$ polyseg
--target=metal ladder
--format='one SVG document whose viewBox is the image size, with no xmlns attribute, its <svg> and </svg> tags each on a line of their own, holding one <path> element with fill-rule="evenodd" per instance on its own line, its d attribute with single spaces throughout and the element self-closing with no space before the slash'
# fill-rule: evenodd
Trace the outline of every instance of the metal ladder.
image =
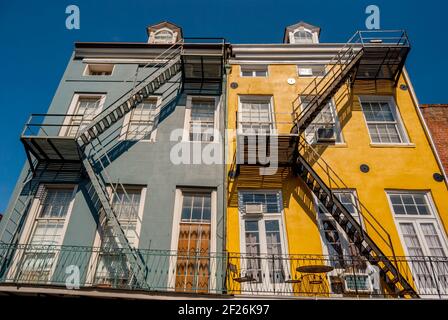
<svg viewBox="0 0 448 320">
<path fill-rule="evenodd" d="M 418 295 L 406 279 L 401 275 L 399 271 L 388 257 L 383 252 L 363 228 L 360 222 L 358 222 L 334 194 L 332 190 L 324 181 L 301 154 L 298 154 L 296 166 L 294 166 L 295 172 L 305 183 L 318 200 L 327 210 L 328 212 L 341 227 L 349 238 L 359 250 L 360 254 L 366 258 L 370 263 L 379 267 L 385 276 L 384 280 L 391 291 L 399 296 L 404 297 L 418 298 Z M 347 187 L 339 177 L 335 178 L 335 174 L 325 161 L 325 167 L 324 172 L 327 174 L 330 185 L 333 183 L 334 187 L 346 189 Z M 302 150 L 313 153 L 316 157 L 320 156 L 305 142 L 302 142 Z M 360 212 L 362 208 L 366 209 L 357 198 L 352 203 Z M 334 180 L 339 179 L 339 184 Z M 365 214 L 362 218 L 366 219 Z"/>
<path fill-rule="evenodd" d="M 96 116 L 93 119 L 84 129 L 77 133 L 75 138 L 81 151 L 82 162 L 88 176 L 97 195 L 106 218 L 112 227 L 113 236 L 116 239 L 117 245 L 127 259 L 130 268 L 139 288 L 146 288 L 148 285 L 146 281 L 147 273 L 147 268 L 144 260 L 137 250 L 131 246 L 120 224 L 112 202 L 119 190 L 124 193 L 124 198 L 129 199 L 129 196 L 123 184 L 118 182 L 114 185 L 110 176 L 107 172 L 106 167 L 100 158 L 104 156 L 111 162 L 106 152 L 102 146 L 100 150 L 96 149 L 92 142 L 97 139 L 101 144 L 100 135 L 109 129 L 127 114 L 139 105 L 143 100 L 151 95 L 164 84 L 174 77 L 181 69 L 181 60 L 182 44 L 180 42 L 172 45 L 155 59 L 163 61 L 155 65 L 151 65 L 151 68 L 156 68 L 156 70 L 139 82 L 134 81 L 133 88 L 124 94 Z M 99 162 L 100 166 L 98 171 L 94 169 Z M 99 152 L 102 152 L 101 157 L 97 157 Z M 111 192 L 107 191 L 108 186 Z M 88 155 L 89 151 L 92 155 Z"/>
<path fill-rule="evenodd" d="M 363 54 L 363 49 L 359 45 L 360 41 L 356 32 L 349 40 L 328 63 L 331 67 L 323 77 L 314 77 L 308 85 L 302 91 L 292 103 L 292 112 L 294 126 L 292 132 L 303 133 L 308 126 L 318 115 L 333 96 L 342 86 L 355 72 L 357 66 Z"/>
</svg>

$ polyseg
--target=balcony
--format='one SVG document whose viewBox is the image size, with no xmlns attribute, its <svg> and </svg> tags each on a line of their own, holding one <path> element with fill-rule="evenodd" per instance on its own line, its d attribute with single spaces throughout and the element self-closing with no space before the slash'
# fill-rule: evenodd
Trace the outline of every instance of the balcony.
<svg viewBox="0 0 448 320">
<path fill-rule="evenodd" d="M 182 78 L 183 90 L 191 94 L 206 95 L 214 95 L 221 94 L 224 71 L 224 62 L 226 58 L 226 46 L 225 39 L 221 38 L 184 38 L 184 48 L 182 54 L 182 63 L 183 69 Z"/>
<path fill-rule="evenodd" d="M 92 117 L 87 114 L 83 115 L 77 114 L 32 114 L 25 125 L 21 135 L 21 140 L 24 146 L 29 161 L 33 168 L 32 156 L 39 162 L 45 161 L 48 162 L 79 162 L 81 158 L 78 145 L 75 138 L 77 132 L 88 124 Z"/>
<path fill-rule="evenodd" d="M 292 117 L 291 113 L 271 112 L 259 111 L 255 114 L 251 111 L 244 112 L 240 111 L 236 113 L 237 141 L 237 164 L 244 166 L 289 167 L 294 159 L 293 155 L 297 148 L 297 135 L 291 134 L 292 121 Z"/>
<path fill-rule="evenodd" d="M 406 33 L 401 30 L 372 30 L 368 31 L 358 31 L 351 40 L 352 43 L 362 46 L 363 50 L 363 54 L 360 60 L 357 72 L 355 78 L 359 80 L 394 80 L 396 83 L 401 72 L 410 49 L 410 43 Z"/>
<path fill-rule="evenodd" d="M 173 296 L 186 295 L 199 295 L 210 298 L 266 297 L 313 298 L 397 298 L 394 294 L 387 291 L 383 285 L 383 275 L 378 272 L 378 268 L 360 256 L 347 256 L 254 254 L 248 255 L 236 253 L 223 254 L 150 250 L 138 250 L 148 268 L 147 286 L 137 285 L 125 256 L 124 249 L 109 250 L 89 247 L 26 245 L 12 245 L 0 244 L 0 291 L 17 293 L 23 287 L 36 290 L 51 289 L 55 294 L 65 292 L 67 285 L 76 284 L 81 289 L 71 293 L 81 295 L 85 292 L 94 290 L 117 297 L 123 294 L 160 294 Z M 390 257 L 401 273 L 416 289 L 421 298 L 431 298 L 448 299 L 448 257 Z M 74 273 L 80 277 L 73 278 Z"/>
</svg>

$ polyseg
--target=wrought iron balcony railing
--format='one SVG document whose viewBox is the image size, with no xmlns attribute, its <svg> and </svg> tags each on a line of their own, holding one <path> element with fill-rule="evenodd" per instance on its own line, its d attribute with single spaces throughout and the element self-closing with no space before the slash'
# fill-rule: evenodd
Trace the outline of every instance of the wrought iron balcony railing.
<svg viewBox="0 0 448 320">
<path fill-rule="evenodd" d="M 116 290 L 176 293 L 232 295 L 237 296 L 269 296 L 331 298 L 396 298 L 395 294 L 387 291 L 382 275 L 377 267 L 360 256 L 336 255 L 332 256 L 318 255 L 244 254 L 237 253 L 219 254 L 206 252 L 184 251 L 137 250 L 149 269 L 146 275 L 147 285 L 143 287 L 135 281 L 131 267 L 126 259 L 126 249 L 37 245 L 14 245 L 0 244 L 0 287 L 9 285 L 48 286 L 63 288 L 100 288 Z M 448 299 L 448 257 L 424 257 L 395 257 L 391 259 L 404 277 L 415 287 L 420 297 Z"/>
</svg>

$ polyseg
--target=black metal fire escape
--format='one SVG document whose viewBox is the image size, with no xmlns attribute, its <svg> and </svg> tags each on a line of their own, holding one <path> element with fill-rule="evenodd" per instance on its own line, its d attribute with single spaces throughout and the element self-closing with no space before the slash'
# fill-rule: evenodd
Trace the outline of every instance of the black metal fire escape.
<svg viewBox="0 0 448 320">
<path fill-rule="evenodd" d="M 390 36 L 392 32 L 357 32 L 350 40 L 337 54 L 330 63 L 330 69 L 324 77 L 316 77 L 299 95 L 293 103 L 293 125 L 292 133 L 297 134 L 298 150 L 293 165 L 294 172 L 301 177 L 310 190 L 324 206 L 345 232 L 350 240 L 358 247 L 359 251 L 368 261 L 381 269 L 385 281 L 392 293 L 399 296 L 417 298 L 418 294 L 390 260 L 363 229 L 359 222 L 355 219 L 334 194 L 332 190 L 318 174 L 304 156 L 307 142 L 300 140 L 300 136 L 318 115 L 329 101 L 344 84 L 353 85 L 354 81 L 365 80 L 392 80 L 396 85 L 410 47 L 406 33 L 401 31 L 398 36 Z"/>
<path fill-rule="evenodd" d="M 220 94 L 223 73 L 225 41 L 220 38 L 221 44 L 209 46 L 217 50 L 208 55 L 207 51 L 197 54 L 197 45 L 191 44 L 186 48 L 184 38 L 162 52 L 154 61 L 161 61 L 155 65 L 147 65 L 153 70 L 141 81 L 134 81 L 133 87 L 91 119 L 84 128 L 78 127 L 76 135 L 62 134 L 60 128 L 71 129 L 70 125 L 61 124 L 62 120 L 75 116 L 66 114 L 56 115 L 37 115 L 45 124 L 32 122 L 36 115 L 32 116 L 27 124 L 21 137 L 32 170 L 35 174 L 55 166 L 65 172 L 73 172 L 78 173 L 84 168 L 91 183 L 104 215 L 112 229 L 117 247 L 125 256 L 128 262 L 128 266 L 134 277 L 135 285 L 141 288 L 147 287 L 146 279 L 148 270 L 143 259 L 136 249 L 131 246 L 118 220 L 112 201 L 118 189 L 113 184 L 102 161 L 98 161 L 99 153 L 107 155 L 107 151 L 96 149 L 101 143 L 94 145 L 93 141 L 100 141 L 100 137 L 145 99 L 154 93 L 181 71 L 183 91 L 193 91 L 197 94 L 204 94 L 205 90 L 218 89 L 215 94 Z M 17 241 L 34 193 L 30 191 L 26 201 L 16 201 L 16 207 L 7 222 L 0 238 L 1 242 L 14 245 Z M 13 252 L 1 252 L 2 262 L 9 259 Z M 212 88 L 206 88 L 209 82 L 213 83 Z M 124 190 L 124 186 L 120 183 L 120 190 Z M 9 263 L 2 263 L 4 267 Z M 110 186 L 112 191 L 108 190 Z"/>
</svg>

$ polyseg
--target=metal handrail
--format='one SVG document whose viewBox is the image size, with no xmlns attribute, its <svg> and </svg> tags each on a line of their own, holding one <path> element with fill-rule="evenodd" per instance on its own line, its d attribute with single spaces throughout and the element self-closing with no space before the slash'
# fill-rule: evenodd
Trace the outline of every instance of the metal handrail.
<svg viewBox="0 0 448 320">
<path fill-rule="evenodd" d="M 339 75 L 346 69 L 342 67 L 348 65 L 357 54 L 365 47 L 391 45 L 391 43 L 374 43 L 364 41 L 366 40 L 389 40 L 391 39 L 398 40 L 394 45 L 405 47 L 409 46 L 409 41 L 406 32 L 402 30 L 398 31 L 394 30 L 377 31 L 370 30 L 366 31 L 358 31 L 351 37 L 331 60 L 328 64 L 331 65 L 330 70 L 323 76 L 318 76 L 313 78 L 292 103 L 293 111 L 293 120 L 294 122 L 303 117 L 304 113 L 311 112 L 308 108 L 301 108 L 301 107 L 303 103 L 302 98 L 306 100 L 311 96 L 313 96 L 311 100 L 306 103 L 311 106 L 315 103 L 315 99 L 319 99 L 319 95 L 317 91 L 320 85 L 326 81 L 326 85 L 321 88 L 319 92 L 324 92 L 330 84 L 331 85 L 333 79 Z M 400 37 L 368 37 L 362 36 L 366 33 L 384 34 L 385 33 L 395 33 L 400 32 Z M 303 109 L 298 113 L 299 108 Z M 335 72 L 339 70 L 339 74 Z M 329 73 L 332 76 L 328 77 Z M 297 106 L 294 105 L 298 102 Z"/>
<path fill-rule="evenodd" d="M 256 295 L 261 294 L 282 294 L 290 296 L 313 295 L 323 297 L 328 297 L 338 293 L 331 290 L 329 284 L 335 280 L 340 280 L 349 277 L 355 289 L 360 289 L 356 294 L 365 295 L 365 282 L 355 283 L 367 277 L 370 280 L 376 278 L 376 291 L 369 289 L 368 295 L 386 298 L 396 298 L 380 281 L 380 270 L 372 265 L 364 258 L 355 254 L 303 254 L 263 253 L 251 254 L 236 252 L 210 252 L 206 250 L 171 250 L 135 249 L 151 267 L 148 276 L 151 282 L 151 288 L 132 282 L 132 268 L 125 264 L 113 263 L 129 252 L 130 248 L 117 248 L 112 251 L 100 247 L 80 246 L 65 246 L 28 244 L 14 245 L 0 243 L 0 285 L 21 284 L 38 287 L 41 285 L 66 286 L 66 280 L 71 274 L 64 273 L 67 266 L 78 267 L 80 289 L 98 286 L 116 290 L 128 290 L 170 292 L 184 288 L 183 292 L 233 295 L 244 294 Z M 413 283 L 420 296 L 448 299 L 448 258 L 435 256 L 409 256 L 397 258 L 399 268 L 403 275 Z M 311 287 L 305 280 L 312 276 L 307 272 L 307 267 L 325 267 L 327 271 L 315 274 L 320 281 Z M 187 275 L 180 271 L 185 262 L 190 265 L 188 276 L 198 281 L 187 289 L 178 285 Z M 104 255 L 110 261 L 103 270 L 92 268 Z M 2 253 L 8 251 L 13 252 L 10 260 L 3 259 Z M 346 296 L 339 293 L 338 298 L 353 298 L 354 291 Z M 327 285 L 325 290 L 320 291 L 319 284 Z"/>
<path fill-rule="evenodd" d="M 330 183 L 330 189 L 351 189 L 342 179 L 321 156 L 314 148 L 303 139 L 299 139 L 300 149 L 305 151 L 310 150 L 313 157 L 314 164 L 317 164 L 319 168 L 321 168 L 326 175 Z M 395 256 L 394 249 L 392 242 L 391 237 L 389 233 L 368 209 L 360 200 L 357 195 L 353 194 L 354 201 L 353 205 L 359 210 L 360 216 L 362 216 L 364 221 L 359 221 L 362 227 L 362 222 L 366 222 L 377 232 L 379 237 L 383 240 L 393 253 L 393 256 Z M 376 224 L 386 235 L 387 239 L 384 239 L 383 235 L 378 232 L 377 229 L 363 213 L 365 211 L 368 215 Z"/>
</svg>

